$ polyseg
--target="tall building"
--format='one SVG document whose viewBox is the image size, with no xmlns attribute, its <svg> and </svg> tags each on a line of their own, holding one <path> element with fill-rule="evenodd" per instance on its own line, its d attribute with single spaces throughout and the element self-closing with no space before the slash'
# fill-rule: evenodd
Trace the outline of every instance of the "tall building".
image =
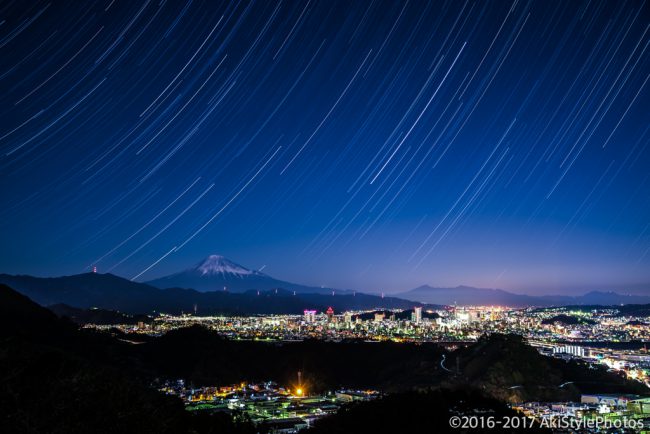
<svg viewBox="0 0 650 434">
<path fill-rule="evenodd" d="M 422 320 L 422 307 L 416 307 L 414 308 L 413 319 L 416 324 L 420 324 Z"/>
<path fill-rule="evenodd" d="M 304 313 L 304 322 L 307 323 L 314 323 L 315 321 L 316 311 L 314 310 L 305 310 Z"/>
</svg>

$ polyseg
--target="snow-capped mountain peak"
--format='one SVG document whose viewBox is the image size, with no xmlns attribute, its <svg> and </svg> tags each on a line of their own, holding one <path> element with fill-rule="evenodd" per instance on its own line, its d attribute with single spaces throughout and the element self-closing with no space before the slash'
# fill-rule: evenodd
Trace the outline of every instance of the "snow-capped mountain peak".
<svg viewBox="0 0 650 434">
<path fill-rule="evenodd" d="M 229 260 L 221 255 L 210 255 L 200 263 L 197 265 L 196 270 L 202 275 L 226 275 L 226 274 L 243 276 L 248 275 L 259 275 L 260 273 L 246 268 Z"/>
<path fill-rule="evenodd" d="M 194 267 L 147 282 L 150 285 L 161 289 L 174 288 L 192 289 L 202 292 L 224 291 L 240 293 L 251 290 L 259 290 L 266 291 L 280 289 L 302 293 L 331 293 L 330 289 L 311 287 L 278 280 L 260 271 L 247 268 L 232 261 L 220 255 L 210 255 L 198 263 Z"/>
</svg>

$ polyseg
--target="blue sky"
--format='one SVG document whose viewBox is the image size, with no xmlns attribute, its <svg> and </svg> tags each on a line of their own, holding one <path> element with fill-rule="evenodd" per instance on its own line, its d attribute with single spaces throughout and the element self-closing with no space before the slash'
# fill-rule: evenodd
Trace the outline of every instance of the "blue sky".
<svg viewBox="0 0 650 434">
<path fill-rule="evenodd" d="M 650 181 L 648 57 L 650 11 L 647 2 L 454 1 L 425 3 L 308 1 L 277 2 L 96 2 L 84 7 L 38 1 L 9 3 L 0 10 L 0 101 L 0 245 L 0 272 L 42 275 L 74 274 L 91 268 L 145 281 L 187 267 L 214 252 L 278 278 L 308 284 L 393 292 L 426 283 L 439 286 L 476 285 L 533 293 L 581 292 L 591 288 L 629 290 L 650 282 Z"/>
</svg>

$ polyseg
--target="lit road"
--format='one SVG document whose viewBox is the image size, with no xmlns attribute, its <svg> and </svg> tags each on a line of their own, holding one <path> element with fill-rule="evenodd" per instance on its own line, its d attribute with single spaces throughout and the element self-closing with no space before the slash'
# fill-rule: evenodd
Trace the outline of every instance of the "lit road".
<svg viewBox="0 0 650 434">
<path fill-rule="evenodd" d="M 440 364 L 441 368 L 448 372 L 453 372 L 444 366 L 444 363 L 446 359 L 446 355 L 444 353 L 443 355 Z"/>
</svg>

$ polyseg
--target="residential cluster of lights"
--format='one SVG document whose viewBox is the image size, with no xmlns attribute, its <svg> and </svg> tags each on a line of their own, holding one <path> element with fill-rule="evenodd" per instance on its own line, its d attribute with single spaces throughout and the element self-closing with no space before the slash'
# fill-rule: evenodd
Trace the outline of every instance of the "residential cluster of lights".
<svg viewBox="0 0 650 434">
<path fill-rule="evenodd" d="M 381 396 L 379 392 L 372 390 L 355 390 L 343 389 L 321 393 L 310 393 L 301 382 L 300 374 L 298 383 L 289 387 L 283 387 L 272 381 L 256 383 L 243 383 L 225 386 L 194 387 L 186 384 L 185 380 L 167 381 L 155 386 L 164 393 L 180 397 L 184 402 L 188 411 L 233 412 L 244 412 L 255 424 L 264 424 L 266 428 L 283 427 L 296 431 L 311 426 L 315 420 L 339 410 L 341 406 L 354 401 L 367 401 Z"/>
</svg>

